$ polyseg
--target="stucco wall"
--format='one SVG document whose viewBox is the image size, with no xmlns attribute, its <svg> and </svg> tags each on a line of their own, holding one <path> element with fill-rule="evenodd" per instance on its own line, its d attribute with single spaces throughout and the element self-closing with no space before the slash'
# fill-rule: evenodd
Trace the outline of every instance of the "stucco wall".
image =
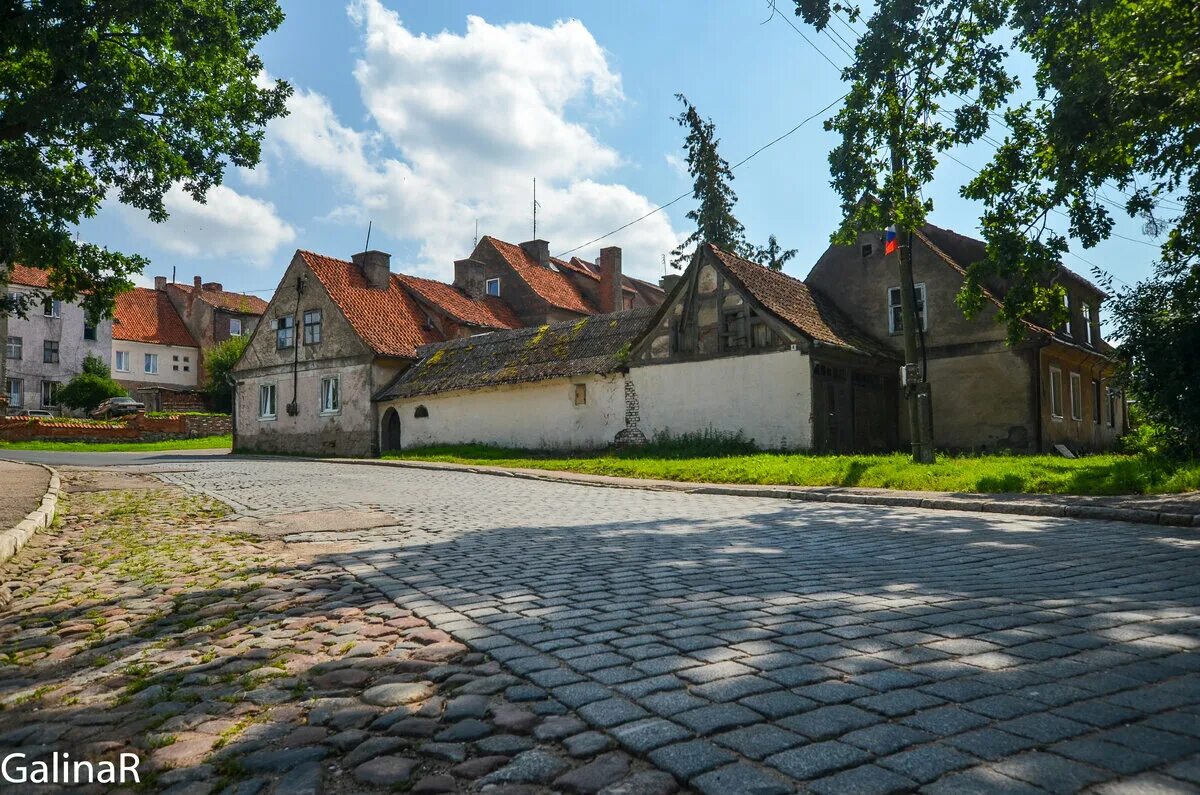
<svg viewBox="0 0 1200 795">
<path fill-rule="evenodd" d="M 1113 401 L 1114 414 L 1110 425 L 1108 401 L 1108 390 L 1117 388 L 1112 379 L 1113 367 L 1098 361 L 1096 357 L 1063 345 L 1052 345 L 1039 351 L 1041 367 L 1041 403 L 1044 452 L 1052 452 L 1054 444 L 1064 444 L 1076 452 L 1097 452 L 1115 449 L 1120 437 L 1128 428 L 1124 401 L 1119 391 Z M 1061 370 L 1061 416 L 1055 416 L 1052 409 L 1051 367 Z M 1081 411 L 1079 420 L 1072 417 L 1071 400 L 1071 376 L 1074 372 L 1080 376 Z M 1096 405 L 1093 382 L 1098 382 L 1100 389 L 1100 406 Z"/>
<path fill-rule="evenodd" d="M 389 408 L 395 408 L 401 420 L 401 447 L 405 449 L 434 444 L 478 443 L 499 446 L 535 449 L 583 449 L 608 446 L 624 425 L 625 408 L 623 378 L 619 375 L 563 379 L 420 397 L 383 403 L 378 406 L 379 417 L 383 418 Z M 587 403 L 578 406 L 573 403 L 576 383 L 586 385 Z M 429 417 L 418 418 L 413 415 L 418 406 L 424 406 Z"/>
<path fill-rule="evenodd" d="M 196 386 L 199 367 L 199 349 L 194 347 L 164 345 L 114 339 L 111 348 L 110 366 L 113 377 L 124 384 L 178 386 L 192 388 Z M 144 354 L 158 354 L 158 373 L 152 374 L 144 371 Z M 129 365 L 127 371 L 117 370 L 117 351 L 129 352 Z"/>
<path fill-rule="evenodd" d="M 89 354 L 94 355 L 106 362 L 110 362 L 112 325 L 111 320 L 102 320 L 97 327 L 95 340 L 84 340 L 85 311 L 77 304 L 63 303 L 58 318 L 45 318 L 40 306 L 31 307 L 26 318 L 8 317 L 7 336 L 22 337 L 22 356 L 20 360 L 7 360 L 5 378 L 22 380 L 23 408 L 42 409 L 41 396 L 42 382 L 48 380 L 64 384 L 81 371 L 84 358 Z M 59 341 L 59 363 L 43 363 L 43 344 L 45 340 Z M 29 294 L 37 290 L 19 285 L 8 285 L 7 292 Z"/>
<path fill-rule="evenodd" d="M 934 422 L 934 444 L 939 449 L 966 450 L 1011 450 L 1015 452 L 1034 452 L 1037 444 L 1036 420 L 1034 415 L 1031 359 L 1028 351 L 1002 348 L 996 351 L 929 359 L 929 378 L 932 394 Z M 908 439 L 906 407 L 901 399 L 901 430 L 903 438 Z"/>
<path fill-rule="evenodd" d="M 675 434 L 711 429 L 725 433 L 741 431 L 762 448 L 809 448 L 812 444 L 810 357 L 798 350 L 773 353 L 725 357 L 698 361 L 633 367 L 628 376 L 635 386 L 640 407 L 641 428 L 648 438 L 665 431 Z"/>
</svg>

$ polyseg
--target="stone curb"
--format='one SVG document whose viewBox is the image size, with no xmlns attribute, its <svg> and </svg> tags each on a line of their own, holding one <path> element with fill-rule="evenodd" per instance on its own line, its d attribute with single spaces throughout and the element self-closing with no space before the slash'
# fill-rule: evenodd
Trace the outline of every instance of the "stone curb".
<svg viewBox="0 0 1200 795">
<path fill-rule="evenodd" d="M 711 495 L 772 498 L 804 501 L 992 513 L 1012 515 L 1118 521 L 1143 524 L 1200 528 L 1200 514 L 1159 511 L 1059 502 L 999 500 L 988 494 L 951 495 L 935 492 L 927 496 L 898 493 L 863 494 L 839 487 L 806 487 L 703 484 L 649 479 L 645 480 L 581 474 L 551 470 L 536 470 L 411 460 L 349 459 L 323 458 L 316 460 L 326 463 L 385 466 L 431 470 L 444 470 L 609 488 L 623 488 Z"/>
<path fill-rule="evenodd" d="M 8 459 L 0 459 L 9 462 L 39 466 L 48 471 L 51 475 L 48 487 L 39 506 L 15 526 L 0 532 L 0 565 L 16 554 L 38 530 L 49 527 L 55 516 L 61 483 L 59 473 L 53 468 L 47 465 Z"/>
</svg>

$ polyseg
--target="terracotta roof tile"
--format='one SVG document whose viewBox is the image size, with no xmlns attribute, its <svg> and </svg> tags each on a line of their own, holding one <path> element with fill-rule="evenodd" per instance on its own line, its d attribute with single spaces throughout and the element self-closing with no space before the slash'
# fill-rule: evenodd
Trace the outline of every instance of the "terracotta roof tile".
<svg viewBox="0 0 1200 795">
<path fill-rule="evenodd" d="M 480 242 L 487 241 L 500 253 L 513 269 L 537 295 L 554 307 L 584 314 L 596 314 L 596 309 L 587 303 L 577 288 L 565 274 L 543 267 L 531 257 L 519 246 L 486 235 Z"/>
<path fill-rule="evenodd" d="M 146 288 L 135 288 L 116 297 L 112 330 L 112 338 L 138 342 L 191 347 L 198 347 L 197 343 L 185 325 L 165 292 Z"/>
<path fill-rule="evenodd" d="M 821 343 L 847 348 L 866 354 L 895 358 L 895 353 L 859 329 L 826 297 L 800 280 L 729 253 L 709 244 L 709 248 L 736 281 L 768 310 L 812 339 Z"/>
<path fill-rule="evenodd" d="M 200 289 L 196 294 L 198 299 L 210 305 L 230 312 L 254 315 L 262 315 L 266 310 L 269 303 L 256 296 L 222 290 L 210 290 Z M 195 286 L 176 283 L 169 283 L 168 289 L 176 290 L 187 295 L 196 290 Z"/>
<path fill-rule="evenodd" d="M 26 286 L 45 288 L 49 287 L 48 271 L 40 268 L 34 268 L 14 263 L 9 266 L 7 283 Z"/>
<path fill-rule="evenodd" d="M 478 327 L 498 329 L 508 329 L 521 327 L 521 323 L 507 303 L 494 296 L 488 296 L 481 300 L 474 300 L 454 286 L 433 280 L 397 273 L 396 278 L 427 302 L 440 308 L 458 322 Z"/>
<path fill-rule="evenodd" d="M 379 290 L 369 287 L 360 268 L 353 263 L 302 250 L 298 252 L 345 316 L 355 331 L 373 351 L 380 355 L 416 358 L 416 347 L 441 340 L 441 336 L 434 330 L 426 327 L 425 314 L 402 286 L 398 278 L 393 274 L 388 290 Z"/>
</svg>

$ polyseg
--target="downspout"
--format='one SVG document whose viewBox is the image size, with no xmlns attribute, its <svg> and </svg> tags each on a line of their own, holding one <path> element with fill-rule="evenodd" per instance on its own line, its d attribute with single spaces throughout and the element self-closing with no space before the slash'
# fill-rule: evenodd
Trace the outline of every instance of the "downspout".
<svg viewBox="0 0 1200 795">
<path fill-rule="evenodd" d="M 301 339 L 300 335 L 301 325 L 296 321 L 300 319 L 300 302 L 306 286 L 306 277 L 304 273 L 297 277 L 296 286 L 297 294 L 295 308 L 293 316 L 293 347 L 294 351 L 293 368 L 293 393 L 292 400 L 287 407 L 288 415 L 293 416 L 298 415 L 298 358 Z"/>
<path fill-rule="evenodd" d="M 1041 350 L 1049 344 L 1049 339 L 1043 338 L 1037 346 L 1031 350 L 1034 370 L 1034 388 L 1033 401 L 1036 438 L 1036 453 L 1044 453 L 1043 440 L 1042 383 Z"/>
</svg>

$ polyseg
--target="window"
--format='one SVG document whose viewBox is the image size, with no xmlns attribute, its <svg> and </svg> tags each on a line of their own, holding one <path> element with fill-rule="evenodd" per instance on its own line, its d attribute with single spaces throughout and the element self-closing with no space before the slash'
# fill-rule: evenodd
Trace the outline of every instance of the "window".
<svg viewBox="0 0 1200 795">
<path fill-rule="evenodd" d="M 1107 424 L 1109 428 L 1115 428 L 1115 417 L 1117 404 L 1116 397 L 1116 393 L 1110 388 L 1107 392 L 1108 415 L 1107 420 Z"/>
<path fill-rule="evenodd" d="M 428 418 L 429 414 L 427 409 L 424 405 L 420 405 L 415 408 L 414 413 L 414 418 Z"/>
<path fill-rule="evenodd" d="M 321 343 L 321 330 L 322 315 L 321 310 L 308 310 L 303 314 L 304 334 L 304 344 L 308 345 L 313 344 Z"/>
<path fill-rule="evenodd" d="M 340 409 L 340 390 L 339 377 L 334 377 L 321 378 L 320 413 L 337 413 Z"/>
<path fill-rule="evenodd" d="M 901 333 L 903 329 L 901 288 L 893 287 L 888 289 L 889 319 L 889 333 L 894 334 Z M 916 295 L 916 311 L 921 323 L 921 327 L 923 331 L 928 329 L 927 318 L 925 310 L 926 298 L 926 289 L 924 283 L 914 284 L 914 291 Z"/>
<path fill-rule="evenodd" d="M 119 372 L 129 372 L 130 366 L 130 356 L 128 351 L 115 351 L 115 369 Z"/>
<path fill-rule="evenodd" d="M 14 379 L 10 378 L 5 380 L 6 392 L 9 407 L 14 408 L 18 408 L 23 406 L 23 381 L 20 379 Z"/>
<path fill-rule="evenodd" d="M 59 341 L 45 340 L 43 344 L 43 363 L 59 363 Z"/>
<path fill-rule="evenodd" d="M 291 348 L 294 343 L 294 318 L 291 316 L 282 316 L 277 319 L 276 323 L 277 345 L 277 349 L 282 349 Z"/>
<path fill-rule="evenodd" d="M 190 370 L 190 366 L 185 364 L 183 367 L 183 371 L 185 372 L 189 372 Z"/>
<path fill-rule="evenodd" d="M 190 362 L 190 357 L 185 355 L 184 357 L 183 355 L 183 362 L 187 363 Z"/>
<path fill-rule="evenodd" d="M 576 384 L 573 386 L 574 394 L 574 405 L 578 406 L 587 404 L 587 395 L 586 384 Z"/>
<path fill-rule="evenodd" d="M 1084 302 L 1081 306 L 1083 328 L 1085 341 L 1089 346 L 1093 344 L 1092 319 L 1092 309 L 1091 305 Z"/>
<path fill-rule="evenodd" d="M 501 293 L 500 290 L 500 280 L 496 278 L 486 280 L 486 295 L 499 297 Z"/>
<path fill-rule="evenodd" d="M 1063 418 L 1062 385 L 1061 380 L 1062 373 L 1060 369 L 1052 366 L 1049 370 L 1051 415 L 1053 419 L 1060 420 Z"/>
<path fill-rule="evenodd" d="M 144 356 L 144 372 L 147 374 L 158 374 L 158 354 L 145 353 Z"/>
<path fill-rule="evenodd" d="M 6 346 L 6 358 L 9 360 L 18 360 L 22 359 L 23 353 L 23 338 L 19 336 L 8 336 Z"/>
<path fill-rule="evenodd" d="M 1080 374 L 1076 373 L 1070 373 L 1070 390 L 1071 412 L 1072 419 L 1077 421 L 1082 419 L 1082 382 Z"/>
<path fill-rule="evenodd" d="M 60 386 L 58 382 L 50 381 L 43 381 L 41 385 L 42 389 L 41 401 L 43 407 L 52 407 L 57 405 L 58 401 L 57 395 Z"/>
<path fill-rule="evenodd" d="M 873 252 L 873 244 L 863 244 L 861 247 L 861 256 L 865 258 L 871 256 Z"/>
<path fill-rule="evenodd" d="M 230 318 L 229 323 L 229 336 L 242 336 L 242 326 L 241 319 L 237 318 Z"/>
<path fill-rule="evenodd" d="M 43 313 L 45 317 L 57 318 L 61 316 L 62 301 L 46 297 L 43 303 Z"/>
<path fill-rule="evenodd" d="M 95 341 L 97 337 L 97 330 L 96 326 L 85 323 L 83 331 L 83 339 L 86 340 Z"/>
<path fill-rule="evenodd" d="M 262 419 L 275 419 L 276 415 L 276 386 L 273 384 L 260 385 L 259 416 Z"/>
<path fill-rule="evenodd" d="M 1064 306 L 1066 310 L 1066 320 L 1062 328 L 1063 333 L 1067 336 L 1073 336 L 1073 329 L 1071 315 L 1071 307 L 1069 295 L 1064 295 Z"/>
<path fill-rule="evenodd" d="M 1093 401 L 1093 420 L 1094 424 L 1099 425 L 1101 421 L 1102 406 L 1101 399 L 1101 385 L 1099 381 L 1093 379 L 1092 383 Z"/>
<path fill-rule="evenodd" d="M 177 355 L 173 355 L 172 359 L 174 362 L 178 362 L 179 360 L 179 356 Z"/>
<path fill-rule="evenodd" d="M 177 365 L 173 365 L 173 371 L 179 371 L 179 365 L 175 364 Z"/>
</svg>

